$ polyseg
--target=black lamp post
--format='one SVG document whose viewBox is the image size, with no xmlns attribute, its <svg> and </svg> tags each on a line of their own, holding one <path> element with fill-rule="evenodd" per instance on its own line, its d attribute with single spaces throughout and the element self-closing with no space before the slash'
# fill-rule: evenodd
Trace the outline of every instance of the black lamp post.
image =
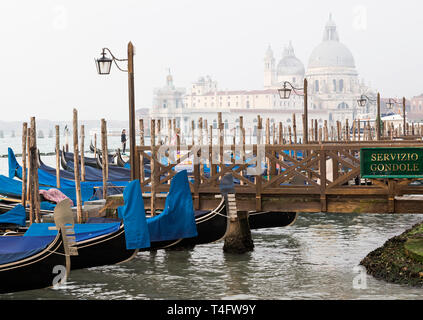
<svg viewBox="0 0 423 320">
<path fill-rule="evenodd" d="M 136 148 L 135 139 L 135 109 L 134 86 L 134 67 L 133 63 L 134 49 L 133 43 L 129 42 L 127 48 L 127 59 L 120 59 L 116 58 L 108 48 L 103 48 L 100 59 L 95 59 L 98 74 L 103 75 L 109 75 L 113 61 L 119 70 L 128 73 L 128 85 L 129 107 L 129 130 L 130 152 L 130 158 L 131 180 L 133 180 L 139 176 L 139 169 L 136 165 L 135 157 L 136 153 L 135 148 Z M 122 69 L 118 64 L 118 62 L 127 61 L 127 70 Z M 111 58 L 106 56 L 106 51 L 110 54 Z"/>
<path fill-rule="evenodd" d="M 278 94 L 279 92 L 280 99 L 289 99 L 292 91 L 296 94 L 300 96 L 304 96 L 304 117 L 303 140 L 304 144 L 308 144 L 308 92 L 307 94 L 308 88 L 308 82 L 306 78 L 304 78 L 304 87 L 302 88 L 295 88 L 290 82 L 286 81 L 283 84 L 283 88 L 279 89 L 278 90 Z M 303 94 L 296 92 L 299 91 L 302 90 Z"/>
</svg>

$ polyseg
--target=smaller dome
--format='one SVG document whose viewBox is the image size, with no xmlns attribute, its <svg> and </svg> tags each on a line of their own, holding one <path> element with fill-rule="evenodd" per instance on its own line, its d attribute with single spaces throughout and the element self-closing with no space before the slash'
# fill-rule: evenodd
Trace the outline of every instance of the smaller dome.
<svg viewBox="0 0 423 320">
<path fill-rule="evenodd" d="M 278 62 L 277 71 L 277 75 L 280 76 L 295 75 L 299 75 L 303 76 L 305 73 L 305 69 L 304 65 L 295 55 L 292 45 L 291 41 L 288 46 L 284 48 L 283 56 L 279 63 Z"/>
</svg>

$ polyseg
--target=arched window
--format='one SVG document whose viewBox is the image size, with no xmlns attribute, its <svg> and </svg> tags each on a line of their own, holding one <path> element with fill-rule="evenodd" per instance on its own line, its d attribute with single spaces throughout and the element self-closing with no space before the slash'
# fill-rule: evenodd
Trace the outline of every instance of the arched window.
<svg viewBox="0 0 423 320">
<path fill-rule="evenodd" d="M 216 129 L 217 129 L 217 121 L 215 118 L 213 121 L 213 128 Z"/>
<path fill-rule="evenodd" d="M 229 128 L 228 120 L 226 119 L 224 122 L 224 128 L 227 129 Z"/>
<path fill-rule="evenodd" d="M 333 81 L 333 89 L 335 93 L 337 90 L 337 83 L 335 79 Z"/>
<path fill-rule="evenodd" d="M 344 82 L 342 78 L 340 81 L 339 79 L 339 91 L 342 92 L 343 92 L 344 88 Z"/>
<path fill-rule="evenodd" d="M 315 92 L 319 92 L 319 80 L 315 80 Z"/>
</svg>

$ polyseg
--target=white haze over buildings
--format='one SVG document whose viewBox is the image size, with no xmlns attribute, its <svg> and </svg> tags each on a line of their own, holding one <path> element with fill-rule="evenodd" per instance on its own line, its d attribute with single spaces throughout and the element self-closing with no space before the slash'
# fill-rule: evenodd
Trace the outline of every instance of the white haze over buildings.
<svg viewBox="0 0 423 320">
<path fill-rule="evenodd" d="M 263 89 L 263 57 L 269 43 L 278 55 L 291 39 L 297 57 L 307 65 L 309 56 L 322 37 L 322 28 L 331 12 L 342 36 L 342 42 L 353 52 L 358 74 L 385 97 L 405 96 L 409 98 L 423 93 L 421 76 L 423 69 L 422 42 L 419 37 L 423 27 L 423 2 L 414 0 L 392 1 L 364 0 L 360 1 L 304 0 L 293 1 L 189 0 L 166 1 L 154 0 L 132 1 L 19 1 L 5 0 L 0 3 L 0 32 L 2 43 L 0 51 L 0 106 L 3 120 L 28 120 L 32 115 L 40 119 L 67 120 L 72 118 L 72 109 L 77 107 L 80 119 L 127 120 L 128 114 L 127 75 L 113 66 L 110 76 L 98 76 L 93 59 L 98 58 L 103 47 L 109 47 L 118 58 L 125 58 L 127 42 L 132 41 L 136 47 L 135 66 L 135 94 L 136 108 L 151 107 L 154 87 L 161 87 L 170 67 L 176 86 L 189 88 L 198 77 L 207 74 L 217 81 L 221 90 L 250 90 Z"/>
</svg>

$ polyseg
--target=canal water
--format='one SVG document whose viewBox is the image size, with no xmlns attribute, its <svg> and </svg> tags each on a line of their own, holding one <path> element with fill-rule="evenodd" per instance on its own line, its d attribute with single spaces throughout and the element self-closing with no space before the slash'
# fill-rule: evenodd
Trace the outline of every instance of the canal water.
<svg viewBox="0 0 423 320">
<path fill-rule="evenodd" d="M 258 230 L 252 230 L 252 235 L 255 246 L 254 251 L 241 255 L 223 253 L 223 242 L 201 245 L 189 250 L 176 251 L 166 250 L 139 253 L 133 260 L 122 264 L 72 271 L 66 285 L 56 289 L 52 288 L 0 295 L 0 300 L 15 299 L 78 299 L 90 300 L 175 299 L 179 300 L 204 299 L 257 299 L 261 300 L 290 299 L 323 299 L 327 300 L 344 299 L 423 299 L 423 289 L 387 283 L 376 279 L 362 272 L 359 263 L 368 253 L 381 246 L 389 239 L 423 220 L 423 215 L 355 214 L 304 214 L 299 214 L 295 224 L 289 227 Z M 0 158 L 0 174 L 7 174 L 7 162 Z"/>
</svg>

